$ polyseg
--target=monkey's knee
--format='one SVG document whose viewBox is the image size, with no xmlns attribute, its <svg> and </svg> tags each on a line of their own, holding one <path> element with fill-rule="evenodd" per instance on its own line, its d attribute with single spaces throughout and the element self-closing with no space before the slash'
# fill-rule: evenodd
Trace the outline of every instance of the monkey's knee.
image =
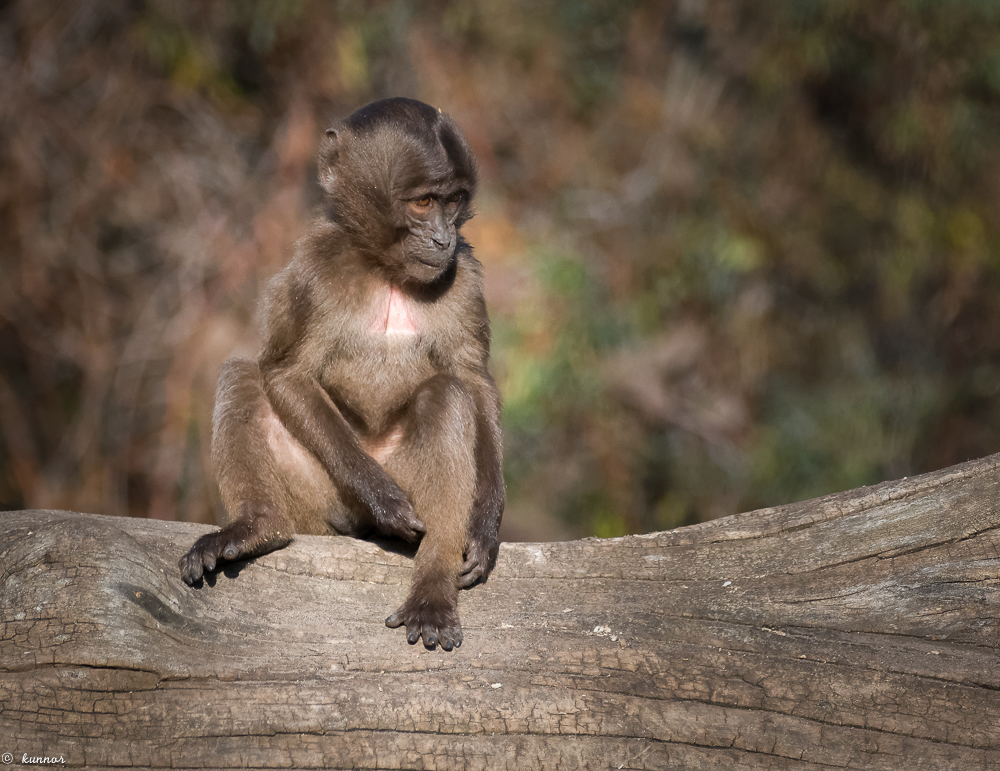
<svg viewBox="0 0 1000 771">
<path fill-rule="evenodd" d="M 218 462 L 233 449 L 253 445 L 259 445 L 261 432 L 256 424 L 271 410 L 264 392 L 259 368 L 256 363 L 245 359 L 231 358 L 225 362 L 221 370 L 216 391 L 213 420 L 212 452 L 214 461 Z"/>
<path fill-rule="evenodd" d="M 386 464 L 387 469 L 411 496 L 415 505 L 429 515 L 428 509 L 463 509 L 462 516 L 467 513 L 467 499 L 472 493 L 475 481 L 476 416 L 474 399 L 468 387 L 459 379 L 445 375 L 437 375 L 422 385 L 414 395 L 405 423 L 405 435 L 402 448 Z"/>
<path fill-rule="evenodd" d="M 438 374 L 427 381 L 419 388 L 413 398 L 411 412 L 411 428 L 426 435 L 437 434 L 446 434 L 450 437 L 473 442 L 476 411 L 474 398 L 470 390 L 460 379 L 450 375 Z"/>
<path fill-rule="evenodd" d="M 225 416 L 236 413 L 246 419 L 251 415 L 255 407 L 266 401 L 260 369 L 256 362 L 235 357 L 226 361 L 221 368 L 216 390 L 216 406 L 213 418 L 216 423 Z"/>
<path fill-rule="evenodd" d="M 273 512 L 283 520 L 287 505 L 269 439 L 268 424 L 273 411 L 263 390 L 259 367 L 256 363 L 245 359 L 231 358 L 222 367 L 218 381 L 213 419 L 211 455 L 217 484 L 230 521 L 247 518 L 247 511 Z"/>
<path fill-rule="evenodd" d="M 221 368 L 218 383 L 221 384 L 231 381 L 238 381 L 248 379 L 252 379 L 260 383 L 261 378 L 259 366 L 255 361 L 239 357 L 231 357 L 225 361 Z"/>
</svg>

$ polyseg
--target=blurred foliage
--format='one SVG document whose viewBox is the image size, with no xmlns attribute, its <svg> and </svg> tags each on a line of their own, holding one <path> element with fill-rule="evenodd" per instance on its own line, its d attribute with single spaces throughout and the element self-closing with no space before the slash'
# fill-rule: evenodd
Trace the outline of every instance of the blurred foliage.
<svg viewBox="0 0 1000 771">
<path fill-rule="evenodd" d="M 0 504 L 212 521 L 220 508 L 206 467 L 212 397 L 219 364 L 234 351 L 251 352 L 253 305 L 265 280 L 283 264 L 317 197 L 313 156 L 322 128 L 371 99 L 405 94 L 440 106 L 462 124 L 482 164 L 479 215 L 466 227 L 486 270 L 495 332 L 495 369 L 506 403 L 507 538 L 552 538 L 661 529 L 933 469 L 1000 450 L 1000 16 L 1000 5 L 984 0 L 938 0 L 725 2 L 718 1 L 322 0 L 12 0 L 0 6 L 0 227 Z"/>
</svg>

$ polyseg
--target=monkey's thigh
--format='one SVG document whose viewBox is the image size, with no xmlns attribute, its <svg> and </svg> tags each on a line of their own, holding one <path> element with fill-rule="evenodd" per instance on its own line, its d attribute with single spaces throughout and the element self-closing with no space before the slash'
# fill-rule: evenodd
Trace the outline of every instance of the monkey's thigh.
<svg viewBox="0 0 1000 771">
<path fill-rule="evenodd" d="M 421 555 L 435 553 L 456 570 L 460 567 L 465 547 L 469 516 L 475 493 L 475 434 L 476 418 L 475 403 L 471 393 L 461 380 L 447 375 L 437 375 L 420 386 L 403 418 L 401 445 L 385 461 L 384 466 L 411 499 L 417 516 L 425 525 L 426 532 L 417 557 L 418 566 L 423 561 Z"/>
<path fill-rule="evenodd" d="M 214 419 L 212 455 L 221 494 L 231 520 L 242 517 L 247 511 L 271 510 L 276 516 L 290 520 L 295 532 L 303 534 L 330 534 L 331 522 L 342 507 L 339 496 L 327 473 L 313 454 L 290 433 L 275 412 L 264 390 L 258 366 L 253 362 L 241 359 L 228 360 L 220 374 Z"/>
</svg>

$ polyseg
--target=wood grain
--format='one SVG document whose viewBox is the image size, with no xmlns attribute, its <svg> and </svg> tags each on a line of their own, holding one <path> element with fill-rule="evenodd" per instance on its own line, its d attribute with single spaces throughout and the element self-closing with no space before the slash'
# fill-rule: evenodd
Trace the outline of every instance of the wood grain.
<svg viewBox="0 0 1000 771">
<path fill-rule="evenodd" d="M 503 545 L 497 569 L 487 584 L 461 593 L 464 645 L 454 653 L 407 645 L 401 631 L 385 629 L 383 619 L 405 599 L 413 561 L 395 545 L 329 537 L 300 537 L 286 549 L 228 569 L 197 589 L 181 582 L 176 560 L 209 527 L 54 511 L 0 513 L 0 754 L 63 757 L 66 767 L 469 769 L 589 768 L 638 769 L 1000 769 L 1000 601 L 995 590 L 1000 567 L 999 455 L 936 473 L 663 533 L 607 540 Z"/>
</svg>

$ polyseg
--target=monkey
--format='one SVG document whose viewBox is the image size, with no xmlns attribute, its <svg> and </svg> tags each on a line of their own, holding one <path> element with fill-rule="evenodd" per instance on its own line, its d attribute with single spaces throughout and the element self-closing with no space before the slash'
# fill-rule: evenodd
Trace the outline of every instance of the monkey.
<svg viewBox="0 0 1000 771">
<path fill-rule="evenodd" d="M 183 580 L 192 586 L 222 563 L 255 557 L 287 546 L 296 534 L 378 535 L 418 542 L 411 585 L 405 602 L 384 621 L 389 628 L 405 626 L 407 642 L 450 651 L 462 644 L 457 591 L 485 581 L 495 566 L 499 548 L 498 532 L 505 503 L 499 391 L 489 372 L 490 326 L 483 290 L 482 268 L 460 230 L 469 219 L 477 181 L 476 162 L 464 134 L 447 114 L 414 99 L 392 98 L 370 103 L 325 132 L 317 163 L 323 203 L 294 250 L 290 262 L 267 285 L 262 303 L 263 344 L 256 359 L 231 358 L 220 370 L 213 416 L 211 458 L 229 524 L 200 538 L 178 562 Z"/>
</svg>

